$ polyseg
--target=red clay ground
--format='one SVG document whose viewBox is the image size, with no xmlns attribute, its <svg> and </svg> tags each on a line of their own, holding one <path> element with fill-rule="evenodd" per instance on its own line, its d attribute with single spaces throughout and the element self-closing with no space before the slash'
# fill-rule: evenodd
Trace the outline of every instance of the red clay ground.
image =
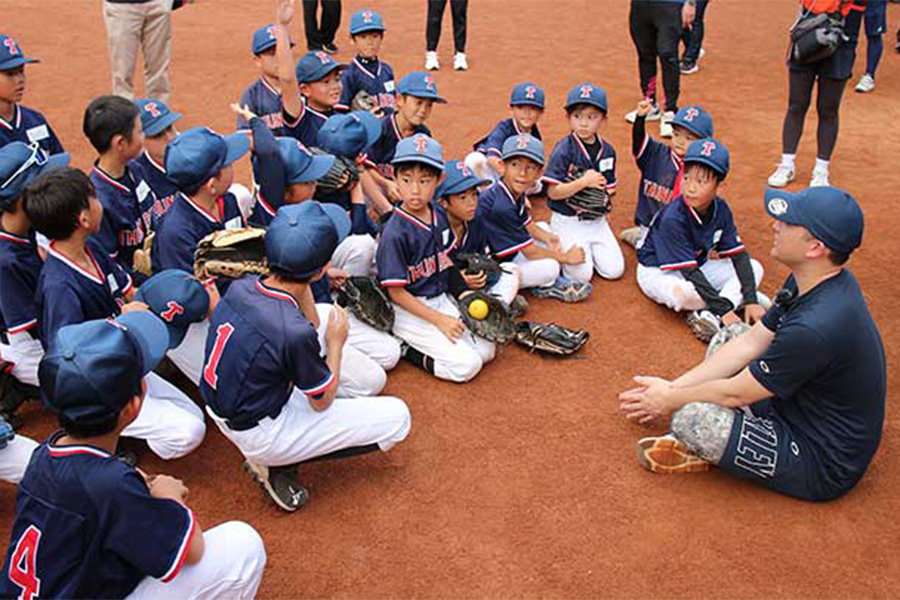
<svg viewBox="0 0 900 600">
<path fill-rule="evenodd" d="M 700 359 L 704 350 L 677 317 L 645 300 L 634 283 L 634 256 L 626 251 L 628 274 L 619 283 L 600 282 L 591 300 L 575 307 L 536 301 L 529 316 L 589 329 L 593 336 L 581 360 L 559 361 L 540 358 L 510 346 L 469 386 L 440 383 L 403 364 L 392 373 L 387 391 L 407 400 L 415 421 L 410 438 L 388 454 L 312 465 L 301 473 L 312 494 L 311 504 L 295 515 L 278 512 L 240 470 L 241 455 L 210 425 L 207 441 L 194 455 L 167 465 L 145 455 L 141 466 L 182 477 L 191 488 L 190 501 L 205 526 L 237 518 L 254 524 L 266 541 L 270 560 L 261 589 L 261 597 L 382 598 L 609 598 L 671 597 L 886 598 L 900 595 L 900 560 L 895 553 L 900 509 L 900 422 L 889 408 L 882 445 L 866 477 L 847 498 L 820 506 L 791 500 L 717 473 L 669 478 L 646 473 L 635 463 L 634 442 L 647 431 L 624 422 L 615 396 L 639 373 L 673 376 Z M 627 31 L 628 1 L 471 2 L 468 73 L 449 72 L 451 40 L 447 15 L 438 85 L 451 104 L 437 107 L 431 124 L 448 157 L 461 157 L 473 141 L 505 116 L 509 90 L 516 83 L 531 78 L 546 88 L 549 106 L 541 125 L 551 145 L 564 133 L 561 105 L 568 87 L 587 79 L 609 91 L 612 112 L 605 135 L 619 150 L 619 194 L 612 220 L 616 230 L 628 225 L 635 202 L 637 172 L 629 156 L 630 129 L 620 116 L 638 101 L 636 56 Z M 698 74 L 683 79 L 683 103 L 700 103 L 715 115 L 717 137 L 731 147 L 733 168 L 725 190 L 749 249 L 768 269 L 763 289 L 774 292 L 786 273 L 767 257 L 771 234 L 760 203 L 765 180 L 779 156 L 781 123 L 786 101 L 785 40 L 796 2 L 718 1 L 708 11 L 707 55 Z M 890 402 L 897 401 L 898 318 L 896 270 L 889 260 L 897 251 L 898 211 L 890 205 L 898 187 L 899 57 L 886 49 L 875 93 L 863 96 L 847 92 L 832 181 L 853 192 L 865 208 L 868 225 L 864 245 L 849 265 L 860 279 L 888 350 Z M 30 67 L 26 103 L 45 112 L 79 167 L 89 167 L 93 154 L 81 133 L 82 109 L 93 96 L 109 91 L 108 67 L 100 0 L 1 1 L 2 31 L 16 36 L 28 53 L 44 61 Z M 174 107 L 185 115 L 180 128 L 202 124 L 230 132 L 234 122 L 227 106 L 255 76 L 248 49 L 251 31 L 272 19 L 272 2 L 203 1 L 175 14 Z M 399 75 L 422 66 L 425 1 L 372 2 L 384 15 L 389 29 L 383 54 Z M 801 148 L 799 181 L 808 181 L 814 155 L 815 122 L 811 116 Z M 6 538 L 13 513 L 14 488 L 0 485 L 0 538 Z M 25 433 L 39 437 L 51 432 L 53 421 L 31 409 Z M 338 44 L 349 59 L 346 23 L 362 1 L 348 0 Z M 897 25 L 897 8 L 890 7 L 891 33 Z M 298 9 L 295 39 L 302 39 Z"/>
</svg>

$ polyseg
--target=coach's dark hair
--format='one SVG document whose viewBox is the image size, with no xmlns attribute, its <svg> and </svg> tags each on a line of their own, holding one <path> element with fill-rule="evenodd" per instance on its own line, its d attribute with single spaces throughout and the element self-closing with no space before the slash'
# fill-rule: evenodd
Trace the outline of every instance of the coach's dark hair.
<svg viewBox="0 0 900 600">
<path fill-rule="evenodd" d="M 848 261 L 850 257 L 850 253 L 843 253 L 833 250 L 829 249 L 827 255 L 830 261 L 836 266 L 842 266 Z"/>
<path fill-rule="evenodd" d="M 110 149 L 114 135 L 122 135 L 126 141 L 131 141 L 135 122 L 139 115 L 139 111 L 134 103 L 120 96 L 106 95 L 94 99 L 85 110 L 83 122 L 83 132 L 97 151 L 103 153 Z"/>
<path fill-rule="evenodd" d="M 269 271 L 271 275 L 275 276 L 281 280 L 289 283 L 300 284 L 306 284 L 310 283 L 315 274 L 307 277 L 298 277 L 288 271 L 278 267 L 269 265 Z"/>
<path fill-rule="evenodd" d="M 66 239 L 72 236 L 78 226 L 78 219 L 81 212 L 89 208 L 90 198 L 95 192 L 90 179 L 80 170 L 69 167 L 57 167 L 44 172 L 28 185 L 23 194 L 23 203 L 25 212 L 35 229 L 51 240 Z"/>
<path fill-rule="evenodd" d="M 714 177 L 719 184 L 725 179 L 725 175 L 706 164 L 698 162 L 685 163 L 684 169 L 686 174 L 690 170 L 699 170 L 703 175 Z"/>
<path fill-rule="evenodd" d="M 413 168 L 418 167 L 434 177 L 439 179 L 442 174 L 441 170 L 431 165 L 425 163 L 412 161 L 414 162 L 405 162 L 397 164 L 394 168 L 394 173 L 399 174 L 408 170 L 412 170 Z"/>
</svg>

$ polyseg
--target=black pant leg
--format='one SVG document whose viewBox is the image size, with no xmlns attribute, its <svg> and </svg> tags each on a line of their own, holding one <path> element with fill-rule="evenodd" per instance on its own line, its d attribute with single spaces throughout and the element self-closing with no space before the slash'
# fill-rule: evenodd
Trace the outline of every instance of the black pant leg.
<svg viewBox="0 0 900 600">
<path fill-rule="evenodd" d="M 447 0 L 427 0 L 426 47 L 428 51 L 436 51 L 440 40 L 442 20 Z"/>
<path fill-rule="evenodd" d="M 684 60 L 688 62 L 696 62 L 699 58 L 699 54 L 702 46 L 705 30 L 704 18 L 706 9 L 708 4 L 708 0 L 698 0 L 696 7 L 696 18 L 691 28 L 684 30 L 682 38 L 684 40 L 686 48 L 684 54 Z"/>
<path fill-rule="evenodd" d="M 303 11 L 305 32 L 308 50 L 318 50 L 322 48 L 322 41 L 320 37 L 317 16 L 318 0 L 303 0 Z"/>
<path fill-rule="evenodd" d="M 666 99 L 665 111 L 677 111 L 680 85 L 679 42 L 682 34 L 681 13 L 681 5 L 674 3 L 660 3 L 651 5 L 651 12 L 656 31 L 656 44 L 661 66 L 662 76 Z"/>
<path fill-rule="evenodd" d="M 467 12 L 468 0 L 450 0 L 452 20 L 453 21 L 454 39 L 455 51 L 461 54 L 465 52 L 467 37 Z"/>
<path fill-rule="evenodd" d="M 629 16 L 629 28 L 632 39 L 638 54 L 638 61 L 641 91 L 644 97 L 652 97 L 655 101 L 655 93 L 650 89 L 652 81 L 656 75 L 657 48 L 654 29 L 650 17 L 650 4 L 641 0 L 632 0 Z"/>
<path fill-rule="evenodd" d="M 341 0 L 322 0 L 322 13 L 320 33 L 322 44 L 328 44 L 333 43 L 341 22 Z"/>
<path fill-rule="evenodd" d="M 830 160 L 837 140 L 839 128 L 839 110 L 843 93 L 847 80 L 843 79 L 838 80 L 819 76 L 817 87 L 817 113 L 818 117 L 817 140 L 817 158 L 824 160 Z"/>
<path fill-rule="evenodd" d="M 815 71 L 809 70 L 789 70 L 789 95 L 787 112 L 783 123 L 782 150 L 783 154 L 796 154 L 803 131 L 805 118 L 811 100 L 812 90 L 816 77 Z"/>
</svg>

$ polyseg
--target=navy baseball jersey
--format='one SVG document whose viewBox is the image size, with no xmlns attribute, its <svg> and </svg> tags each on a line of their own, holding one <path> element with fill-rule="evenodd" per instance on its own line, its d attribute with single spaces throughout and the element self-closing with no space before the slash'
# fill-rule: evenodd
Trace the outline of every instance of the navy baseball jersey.
<svg viewBox="0 0 900 600">
<path fill-rule="evenodd" d="M 325 360 L 316 329 L 303 314 L 293 296 L 266 285 L 260 277 L 247 277 L 232 283 L 211 317 L 209 334 L 206 343 L 204 367 L 200 384 L 201 395 L 213 412 L 238 428 L 249 428 L 265 417 L 274 417 L 278 415 L 296 387 L 309 397 L 318 398 L 336 381 Z"/>
<path fill-rule="evenodd" d="M 35 301 L 35 294 L 38 280 L 43 263 L 38 253 L 37 246 L 33 232 L 27 237 L 22 237 L 8 233 L 0 229 L 0 332 L 14 334 L 33 329 L 37 324 L 37 317 Z"/>
<path fill-rule="evenodd" d="M 453 266 L 449 253 L 453 235 L 443 212 L 432 206 L 431 223 L 426 222 L 397 207 L 382 232 L 376 254 L 377 269 L 382 285 L 388 287 L 403 287 L 414 296 L 434 297 L 446 292 L 448 288 L 448 269 Z"/>
<path fill-rule="evenodd" d="M 527 133 L 539 140 L 543 139 L 537 125 L 533 125 L 529 131 L 522 130 L 514 119 L 508 118 L 498 123 L 488 135 L 474 144 L 473 148 L 478 151 L 490 156 L 501 158 L 502 152 L 502 144 L 511 136 Z"/>
<path fill-rule="evenodd" d="M 273 133 L 276 137 L 285 135 L 282 97 L 280 92 L 271 86 L 264 78 L 260 78 L 246 88 L 241 97 L 240 104 L 249 108 L 251 112 L 258 116 Z M 243 130 L 250 129 L 250 124 L 241 116 L 237 116 L 237 130 Z"/>
<path fill-rule="evenodd" d="M 357 56 L 342 73 L 342 80 L 343 88 L 340 101 L 336 108 L 344 110 L 349 110 L 353 99 L 359 91 L 364 90 L 372 97 L 376 106 L 382 109 L 384 116 L 389 116 L 394 113 L 395 99 L 395 91 L 394 74 L 392 68 L 386 63 L 377 59 L 367 59 Z"/>
<path fill-rule="evenodd" d="M 318 111 L 307 106 L 305 100 L 301 104 L 301 113 L 297 118 L 283 111 L 284 119 L 284 127 L 285 135 L 293 137 L 308 147 L 313 147 L 317 146 L 317 142 L 318 132 L 327 119 L 335 113 L 334 110 L 323 112 Z"/>
<path fill-rule="evenodd" d="M 220 217 L 207 211 L 184 194 L 179 192 L 169 211 L 159 224 L 151 251 L 154 272 L 170 269 L 178 269 L 193 273 L 193 256 L 198 242 L 207 235 L 215 231 L 240 228 L 245 225 L 235 196 L 228 191 L 218 199 L 218 209 Z"/>
<path fill-rule="evenodd" d="M 50 244 L 47 257 L 38 280 L 36 299 L 40 338 L 45 349 L 61 327 L 96 319 L 104 319 L 117 316 L 126 302 L 125 297 L 133 287 L 132 279 L 119 265 L 108 256 L 96 240 L 88 239 L 85 249 L 93 263 L 93 269 L 89 272 L 55 250 L 55 243 Z"/>
<path fill-rule="evenodd" d="M 393 178 L 393 171 L 391 166 L 397 143 L 404 138 L 396 122 L 396 114 L 382 120 L 382 133 L 378 140 L 369 148 L 365 160 L 366 166 L 377 169 L 385 178 Z M 431 136 L 429 128 L 424 125 L 419 125 L 414 128 L 413 135 L 421 133 Z"/>
<path fill-rule="evenodd" d="M 690 267 L 701 267 L 708 259 L 710 251 L 716 250 L 720 257 L 728 257 L 744 251 L 745 247 L 738 234 L 730 209 L 724 200 L 716 198 L 706 214 L 701 217 L 683 198 L 679 197 L 661 209 L 653 220 L 643 246 L 637 251 L 640 264 L 650 267 L 658 267 L 664 270 L 678 270 Z"/>
<path fill-rule="evenodd" d="M 464 223 L 461 236 L 457 236 L 451 227 L 449 254 L 452 259 L 456 259 L 458 255 L 474 253 L 483 254 L 490 254 L 490 249 L 487 240 L 487 233 L 484 224 L 484 217 L 479 210 L 472 220 Z"/>
<path fill-rule="evenodd" d="M 29 108 L 16 104 L 14 108 L 14 114 L 10 122 L 0 116 L 0 147 L 14 141 L 18 141 L 28 144 L 37 143 L 48 156 L 65 152 L 55 133 L 41 113 Z"/>
<path fill-rule="evenodd" d="M 680 188 L 684 170 L 682 159 L 675 154 L 670 147 L 656 140 L 646 134 L 640 152 L 634 157 L 641 174 L 641 178 L 638 190 L 638 200 L 635 212 L 635 224 L 645 226 L 649 226 L 654 216 L 663 205 L 667 204 L 680 195 Z"/>
<path fill-rule="evenodd" d="M 607 179 L 606 190 L 611 193 L 615 191 L 617 185 L 616 172 L 616 152 L 612 145 L 597 135 L 593 144 L 586 144 L 573 132 L 558 142 L 552 152 L 542 180 L 549 184 L 556 184 L 565 183 L 568 176 L 577 168 L 592 169 L 600 172 Z M 548 200 L 548 204 L 551 210 L 567 216 L 573 216 L 577 213 L 563 200 Z"/>
<path fill-rule="evenodd" d="M 143 477 L 132 467 L 98 447 L 86 445 L 56 445 L 65 432 L 59 431 L 36 449 L 16 495 L 16 512 L 9 546 L 0 581 L 0 597 L 9 598 L 125 598 L 147 576 L 167 582 L 175 578 L 184 564 L 196 526 L 194 515 L 190 510 L 173 500 L 152 497 Z"/>
<path fill-rule="evenodd" d="M 178 190 L 174 183 L 169 180 L 164 167 L 152 159 L 146 151 L 130 164 L 136 164 L 143 174 L 145 180 L 149 185 L 155 197 L 153 208 L 151 229 L 155 229 L 157 223 L 168 211 L 173 203 Z"/>
<path fill-rule="evenodd" d="M 488 246 L 494 256 L 507 260 L 512 260 L 520 251 L 533 243 L 533 239 L 527 229 L 531 219 L 526 207 L 524 197 L 515 198 L 502 179 L 480 194 L 478 211 L 483 215 Z"/>
</svg>

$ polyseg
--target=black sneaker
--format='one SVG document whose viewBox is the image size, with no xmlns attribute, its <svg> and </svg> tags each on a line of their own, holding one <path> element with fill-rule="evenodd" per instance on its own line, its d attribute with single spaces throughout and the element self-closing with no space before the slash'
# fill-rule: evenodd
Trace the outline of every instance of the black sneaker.
<svg viewBox="0 0 900 600">
<path fill-rule="evenodd" d="M 305 505 L 309 498 L 308 491 L 296 481 L 296 466 L 278 467 L 271 467 L 254 463 L 250 461 L 245 461 L 243 467 L 251 476 L 269 495 L 276 504 L 285 511 L 293 512 Z"/>
<path fill-rule="evenodd" d="M 680 68 L 681 74 L 687 75 L 695 73 L 699 71 L 699 68 L 696 61 L 681 60 Z"/>
<path fill-rule="evenodd" d="M 339 50 L 337 46 L 332 42 L 331 43 L 327 43 L 323 45 L 323 50 L 327 53 L 332 55 L 337 54 Z"/>
</svg>

